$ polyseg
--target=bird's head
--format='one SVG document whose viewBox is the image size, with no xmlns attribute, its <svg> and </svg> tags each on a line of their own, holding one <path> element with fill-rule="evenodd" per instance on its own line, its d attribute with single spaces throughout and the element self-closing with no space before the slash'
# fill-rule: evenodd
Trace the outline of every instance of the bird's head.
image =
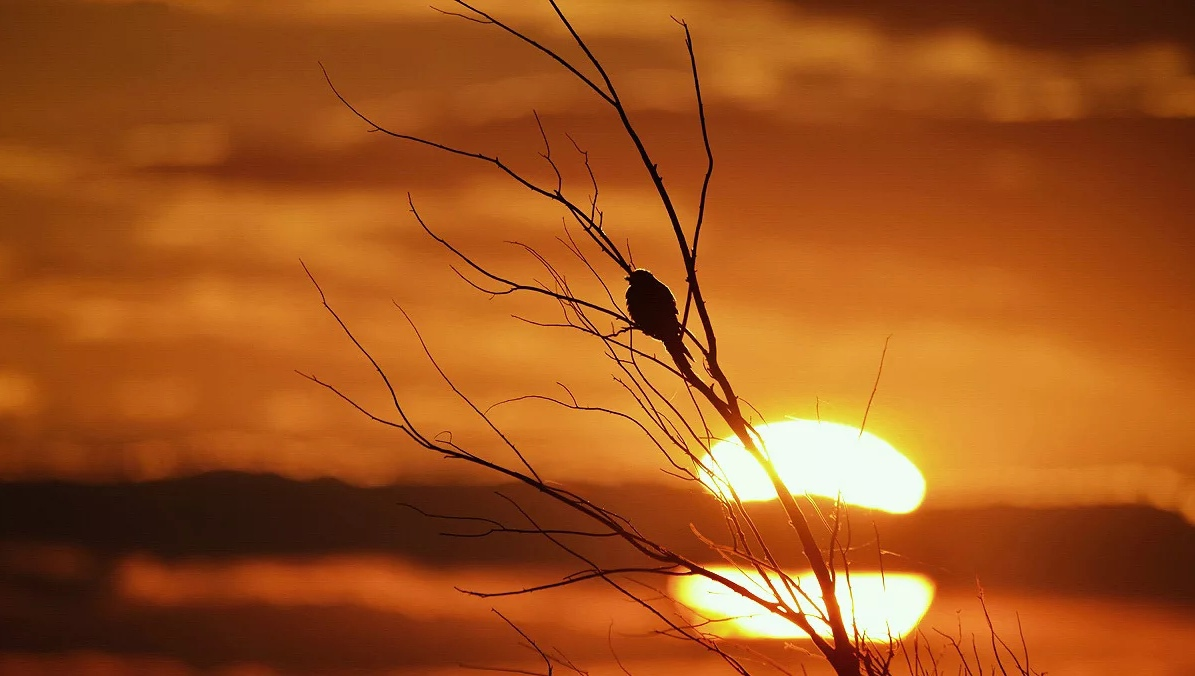
<svg viewBox="0 0 1195 676">
<path fill-rule="evenodd" d="M 637 282 L 644 282 L 648 280 L 655 280 L 654 275 L 648 270 L 640 268 L 634 270 L 625 278 L 627 282 L 633 284 Z"/>
</svg>

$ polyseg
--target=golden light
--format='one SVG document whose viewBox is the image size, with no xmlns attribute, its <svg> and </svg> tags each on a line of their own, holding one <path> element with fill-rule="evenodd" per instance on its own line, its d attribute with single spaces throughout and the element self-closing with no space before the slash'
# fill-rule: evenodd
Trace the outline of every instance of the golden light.
<svg viewBox="0 0 1195 676">
<path fill-rule="evenodd" d="M 851 573 L 849 588 L 840 574 L 836 596 L 850 627 L 855 626 L 863 637 L 879 642 L 902 637 L 913 631 L 930 606 L 936 587 L 928 577 L 913 573 Z M 672 588 L 673 596 L 699 616 L 699 621 L 710 620 L 705 629 L 724 638 L 766 638 L 787 639 L 807 636 L 795 624 L 725 587 L 704 577 L 692 576 L 674 580 Z M 749 573 L 728 567 L 713 567 L 715 572 L 749 589 L 766 599 L 777 598 L 753 571 Z M 811 623 L 821 636 L 830 637 L 829 625 L 813 616 L 821 612 L 802 597 L 800 601 L 782 591 L 790 606 L 808 613 Z M 820 600 L 820 593 L 812 571 L 791 576 L 811 598 Z"/>
<path fill-rule="evenodd" d="M 799 419 L 794 419 L 760 427 L 759 432 L 782 480 L 795 495 L 806 493 L 834 499 L 839 496 L 847 503 L 894 513 L 907 513 L 917 508 L 924 499 L 926 484 L 923 476 L 914 464 L 887 442 L 872 433 L 838 423 Z M 743 501 L 762 501 L 776 498 L 776 493 L 765 472 L 737 439 L 717 442 L 702 462 L 713 474 L 703 473 L 703 483 L 717 494 L 729 495 L 727 481 Z"/>
</svg>

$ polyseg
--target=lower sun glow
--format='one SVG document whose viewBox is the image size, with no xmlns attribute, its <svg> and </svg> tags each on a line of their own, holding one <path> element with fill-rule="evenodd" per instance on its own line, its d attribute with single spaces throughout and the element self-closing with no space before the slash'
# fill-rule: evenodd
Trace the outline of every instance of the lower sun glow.
<svg viewBox="0 0 1195 676">
<path fill-rule="evenodd" d="M 933 582 L 925 576 L 911 573 L 851 573 L 849 589 L 840 575 L 836 596 L 844 614 L 863 637 L 880 642 L 903 637 L 913 631 L 928 609 L 936 590 Z M 694 612 L 706 631 L 727 638 L 788 639 L 806 637 L 801 629 L 788 620 L 704 577 L 691 576 L 674 580 L 672 591 L 675 598 Z M 727 567 L 716 567 L 711 570 L 753 591 L 763 598 L 777 598 L 754 574 Z M 782 592 L 791 607 L 797 607 L 810 614 L 810 622 L 821 636 L 831 637 L 828 625 L 812 616 L 818 613 L 804 597 L 800 602 Z M 816 579 L 810 571 L 791 576 L 811 598 L 820 600 Z"/>
<path fill-rule="evenodd" d="M 844 502 L 894 513 L 907 513 L 917 508 L 924 498 L 926 483 L 918 468 L 890 444 L 872 433 L 842 424 L 810 420 L 794 419 L 760 427 L 759 432 L 782 480 L 795 495 L 805 493 L 831 498 L 841 497 Z M 704 473 L 703 483 L 719 494 L 729 494 L 728 481 L 742 501 L 762 501 L 776 498 L 776 493 L 765 472 L 736 439 L 716 443 L 702 462 L 713 474 Z"/>
</svg>

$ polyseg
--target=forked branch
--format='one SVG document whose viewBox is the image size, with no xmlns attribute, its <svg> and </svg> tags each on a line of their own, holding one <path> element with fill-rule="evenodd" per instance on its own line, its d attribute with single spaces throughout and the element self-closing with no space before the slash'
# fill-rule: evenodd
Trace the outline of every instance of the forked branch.
<svg viewBox="0 0 1195 676">
<path fill-rule="evenodd" d="M 551 279 L 523 281 L 495 272 L 429 228 L 408 195 L 411 212 L 426 234 L 458 259 L 469 274 L 457 273 L 475 288 L 491 295 L 532 294 L 557 304 L 564 321 L 550 324 L 580 331 L 602 342 L 603 354 L 615 364 L 617 380 L 634 404 L 629 412 L 602 406 L 582 406 L 568 389 L 569 399 L 532 395 L 507 399 L 502 404 L 538 399 L 579 412 L 602 412 L 632 422 L 675 470 L 674 475 L 691 482 L 718 469 L 705 464 L 712 437 L 708 419 L 720 420 L 753 456 L 769 476 L 818 585 L 816 599 L 791 579 L 735 493 L 714 493 L 722 502 L 731 544 L 712 547 L 716 553 L 762 579 L 759 589 L 743 585 L 641 534 L 628 520 L 544 479 L 529 458 L 489 415 L 491 408 L 478 405 L 454 383 L 437 362 L 410 317 L 406 317 L 426 355 L 443 380 L 519 460 L 507 466 L 444 439 L 424 435 L 403 409 L 389 379 L 319 292 L 326 308 L 380 375 L 401 422 L 389 422 L 426 449 L 479 465 L 530 487 L 584 516 L 595 529 L 582 530 L 543 528 L 520 505 L 514 505 L 532 526 L 516 528 L 492 521 L 480 535 L 538 535 L 584 563 L 588 568 L 563 580 L 496 595 L 522 593 L 593 580 L 605 582 L 661 619 L 671 630 L 714 651 L 741 674 L 748 672 L 707 634 L 670 619 L 623 582 L 624 577 L 695 575 L 706 578 L 798 626 L 841 676 L 860 675 L 859 635 L 848 629 L 836 596 L 832 554 L 824 553 L 798 501 L 780 477 L 720 362 L 715 326 L 704 297 L 698 268 L 699 248 L 714 163 L 698 66 L 689 25 L 679 19 L 689 59 L 706 165 L 699 193 L 695 223 L 686 228 L 659 168 L 607 69 L 555 0 L 546 1 L 584 59 L 578 66 L 553 48 L 463 0 L 455 0 L 460 12 L 439 11 L 502 30 L 548 57 L 593 92 L 616 115 L 621 131 L 630 143 L 665 214 L 687 277 L 680 336 L 700 359 L 696 366 L 674 349 L 667 361 L 648 353 L 635 343 L 636 324 L 618 305 L 602 270 L 566 229 L 563 244 L 600 283 L 605 298 L 580 297 L 546 254 L 521 244 Z M 586 153 L 574 142 L 574 148 L 583 155 L 593 191 L 583 202 L 568 195 L 541 119 L 534 117 L 545 148 L 540 154 L 552 170 L 555 182 L 542 184 L 517 171 L 496 156 L 385 128 L 347 100 L 323 72 L 336 97 L 372 131 L 493 166 L 525 189 L 564 208 L 598 254 L 623 274 L 632 273 L 628 243 L 624 246 L 606 230 L 597 204 L 598 188 Z M 608 538 L 624 543 L 648 561 L 642 566 L 608 567 L 590 559 L 571 544 L 575 539 Z M 662 376 L 679 378 L 690 401 L 674 402 L 655 381 Z M 828 623 L 833 638 L 821 638 L 810 619 Z M 312 377 L 374 419 L 385 422 L 330 386 Z M 689 331 L 690 312 L 695 312 L 701 328 Z M 808 601 L 808 611 L 795 601 L 799 596 Z"/>
</svg>

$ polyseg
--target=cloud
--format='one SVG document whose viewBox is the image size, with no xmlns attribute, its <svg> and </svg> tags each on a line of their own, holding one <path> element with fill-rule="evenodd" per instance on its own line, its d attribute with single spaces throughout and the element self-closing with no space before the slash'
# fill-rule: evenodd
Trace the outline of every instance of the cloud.
<svg viewBox="0 0 1195 676">
<path fill-rule="evenodd" d="M 230 150 L 230 140 L 226 129 L 214 123 L 200 123 L 146 124 L 134 126 L 126 134 L 124 153 L 126 162 L 134 167 L 178 167 L 207 166 L 217 164 L 225 160 Z"/>
<path fill-rule="evenodd" d="M 371 191 L 346 189 L 302 192 L 264 187 L 244 187 L 223 183 L 192 181 L 178 185 L 156 201 L 156 208 L 144 218 L 139 237 L 141 245 L 152 251 L 231 260 L 240 259 L 249 264 L 296 266 L 299 259 L 318 251 L 320 265 L 334 265 L 340 273 L 375 278 L 383 277 L 388 272 L 413 262 L 398 247 L 363 247 L 361 242 L 390 231 L 407 221 L 404 199 Z M 195 288 L 200 296 L 211 288 Z"/>
<path fill-rule="evenodd" d="M 10 143 L 0 143 L 0 184 L 17 189 L 41 193 L 56 192 L 67 188 L 94 169 L 94 164 L 80 155 L 65 151 Z"/>
<path fill-rule="evenodd" d="M 163 281 L 156 288 L 145 290 L 143 280 L 100 287 L 76 279 L 56 278 L 20 284 L 0 308 L 0 315 L 53 327 L 56 331 L 49 338 L 70 344 L 103 343 L 111 344 L 149 343 L 206 337 L 251 341 L 273 350 L 296 344 L 291 338 L 297 317 L 306 316 L 309 303 L 293 291 L 299 286 L 258 281 L 250 282 L 212 275 Z"/>
<path fill-rule="evenodd" d="M 1130 40 L 1027 44 L 1006 38 L 984 22 L 940 22 L 898 27 L 875 20 L 865 12 L 803 10 L 788 2 L 723 3 L 700 0 L 654 2 L 581 2 L 565 8 L 622 87 L 628 107 L 634 110 L 690 110 L 694 103 L 680 29 L 669 17 L 682 15 L 692 27 L 708 104 L 768 112 L 782 120 L 827 122 L 883 118 L 892 114 L 1007 122 L 1113 117 L 1195 117 L 1195 81 L 1190 44 L 1161 35 Z M 597 110 L 602 104 L 552 61 L 494 28 L 444 16 L 420 4 L 374 0 L 340 3 L 237 3 L 220 0 L 173 0 L 172 7 L 259 32 L 276 25 L 312 36 L 285 49 L 310 51 L 310 42 L 336 26 L 356 29 L 362 19 L 384 21 L 396 44 L 419 44 L 417 65 L 403 49 L 351 45 L 332 35 L 319 38 L 328 44 L 323 56 L 353 102 L 391 128 L 417 132 L 524 117 L 534 108 L 542 112 Z M 332 102 L 311 110 L 309 97 L 302 97 L 305 106 L 272 121 L 276 126 L 307 125 L 309 141 L 334 145 L 362 138 L 351 115 Z M 534 2 L 484 3 L 491 12 L 585 65 L 549 8 Z M 245 98 L 241 71 L 209 73 L 223 83 L 194 106 L 209 113 Z M 211 158 L 220 148 L 209 134 L 207 141 L 173 142 L 171 153 Z M 259 53 L 235 45 L 250 64 L 270 63 L 279 39 L 263 34 Z M 140 156 L 158 147 L 163 133 L 132 132 Z M 388 65 L 384 78 L 370 75 L 380 64 L 363 61 L 365 51 Z M 204 35 L 199 27 L 183 20 L 177 30 Z M 259 117 L 244 106 L 232 118 Z M 254 64 L 254 78 L 273 76 Z M 354 73 L 365 75 L 362 86 L 353 86 Z"/>
<path fill-rule="evenodd" d="M 1061 467 L 990 466 L 983 469 L 952 473 L 949 477 L 943 476 L 938 488 L 929 492 L 928 503 L 939 507 L 1002 504 L 1038 508 L 1107 505 L 1142 505 L 1178 514 L 1195 526 L 1195 478 L 1167 466 L 1120 463 L 1114 464 Z"/>
<path fill-rule="evenodd" d="M 131 602 L 167 606 L 233 606 L 255 604 L 287 606 L 319 606 L 358 605 L 430 621 L 443 620 L 467 621 L 487 618 L 493 601 L 461 594 L 458 589 L 500 592 L 528 588 L 555 578 L 556 571 L 508 570 L 486 568 L 446 570 L 425 568 L 396 558 L 335 556 L 308 562 L 253 559 L 224 563 L 185 562 L 168 564 L 143 556 L 123 560 L 116 571 L 114 584 L 119 594 Z M 579 586 L 568 589 L 568 603 L 561 604 L 558 598 L 531 594 L 512 597 L 503 604 L 503 613 L 516 622 L 547 622 L 573 630 L 602 635 L 609 627 L 612 617 L 616 617 L 621 630 L 632 632 L 647 631 L 653 626 L 649 615 L 636 613 L 621 597 L 604 593 L 604 588 Z M 571 612 L 576 607 L 586 607 L 586 613 Z"/>
<path fill-rule="evenodd" d="M 898 35 L 882 32 L 865 20 L 828 20 L 794 14 L 762 15 L 720 26 L 699 52 L 713 101 L 768 110 L 782 118 L 829 120 L 842 112 L 857 117 L 894 111 L 938 117 L 988 120 L 999 122 L 1068 119 L 1114 115 L 1184 117 L 1195 115 L 1189 104 L 1193 75 L 1189 51 L 1171 42 L 1092 50 L 1033 49 L 999 42 L 973 30 L 961 29 Z"/>
<path fill-rule="evenodd" d="M 1073 50 L 1030 48 L 998 42 L 972 30 L 958 29 L 911 35 L 886 34 L 865 19 L 827 19 L 792 13 L 767 4 L 728 16 L 694 17 L 692 23 L 718 26 L 697 33 L 697 52 L 707 104 L 767 112 L 787 121 L 827 121 L 868 119 L 894 112 L 932 117 L 1017 122 L 1115 116 L 1195 117 L 1195 76 L 1189 49 L 1174 43 L 1158 42 L 1116 48 Z M 354 99 L 366 111 L 401 111 L 398 116 L 380 120 L 392 129 L 423 131 L 431 124 L 476 124 L 528 115 L 533 108 L 545 112 L 598 109 L 602 104 L 589 92 L 568 83 L 571 77 L 550 69 L 460 86 L 454 77 L 441 86 L 408 89 L 397 83 L 395 94 Z M 688 65 L 678 60 L 676 35 L 671 31 L 652 36 L 637 35 L 640 61 L 657 61 L 657 65 L 620 68 L 613 73 L 631 110 L 689 110 L 695 105 Z M 348 138 L 344 118 L 331 109 L 319 116 L 327 138 Z M 556 66 L 544 58 L 543 69 Z"/>
<path fill-rule="evenodd" d="M 38 410 L 39 398 L 39 388 L 34 377 L 20 370 L 0 367 L 0 415 L 30 415 Z"/>
<path fill-rule="evenodd" d="M 96 558 L 93 553 L 83 548 L 62 544 L 49 544 L 5 542 L 0 545 L 0 570 L 3 574 L 33 576 L 60 582 L 84 581 L 95 576 L 98 568 Z"/>
<path fill-rule="evenodd" d="M 120 410 L 127 418 L 145 420 L 169 420 L 182 418 L 195 409 L 195 393 L 190 384 L 175 376 L 163 375 L 151 378 L 129 378 L 118 384 L 116 390 L 116 396 Z"/>
<path fill-rule="evenodd" d="M 67 653 L 28 653 L 6 652 L 0 653 L 0 673 L 25 675 L 74 674 L 80 676 L 110 676 L 114 674 L 141 674 L 145 676 L 190 676 L 203 673 L 212 673 L 221 676 L 274 676 L 277 672 L 271 669 L 254 665 L 240 665 L 218 668 L 213 671 L 192 668 L 178 660 L 157 656 L 123 655 L 90 650 L 80 650 Z"/>
</svg>

